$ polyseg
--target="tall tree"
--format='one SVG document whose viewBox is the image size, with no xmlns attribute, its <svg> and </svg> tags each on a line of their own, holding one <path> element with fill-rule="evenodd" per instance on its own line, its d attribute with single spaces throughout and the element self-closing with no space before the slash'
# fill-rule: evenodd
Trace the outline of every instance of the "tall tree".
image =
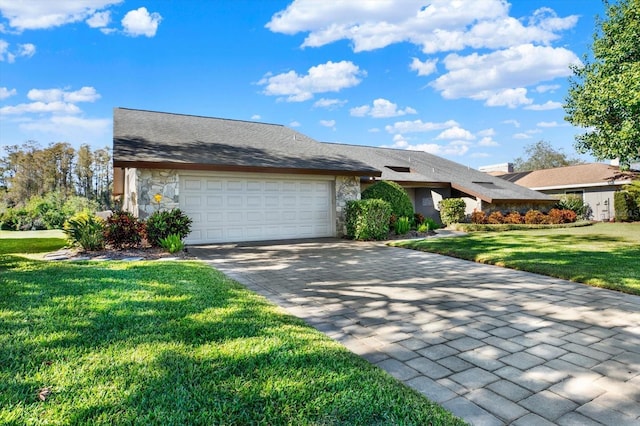
<svg viewBox="0 0 640 426">
<path fill-rule="evenodd" d="M 554 149 L 547 141 L 541 140 L 536 143 L 525 146 L 525 151 L 527 155 L 526 159 L 519 157 L 514 160 L 514 171 L 518 172 L 545 169 L 568 166 L 582 163 L 582 161 L 576 158 L 570 158 L 563 151 Z"/>
<path fill-rule="evenodd" d="M 585 132 L 576 137 L 576 147 L 579 152 L 585 153 L 589 152 L 599 159 L 619 159 L 621 168 L 626 169 L 633 162 L 640 159 L 640 0 L 619 0 L 615 3 L 605 0 L 606 19 L 597 18 L 591 58 L 585 56 L 584 65 L 571 67 L 574 75 L 569 80 L 570 86 L 565 105 L 566 120 L 573 124 L 584 128 Z"/>
<path fill-rule="evenodd" d="M 87 198 L 91 198 L 94 193 L 93 188 L 93 174 L 94 176 L 93 163 L 94 159 L 93 154 L 88 144 L 82 144 L 78 150 L 75 171 L 78 187 L 78 194 Z"/>
</svg>

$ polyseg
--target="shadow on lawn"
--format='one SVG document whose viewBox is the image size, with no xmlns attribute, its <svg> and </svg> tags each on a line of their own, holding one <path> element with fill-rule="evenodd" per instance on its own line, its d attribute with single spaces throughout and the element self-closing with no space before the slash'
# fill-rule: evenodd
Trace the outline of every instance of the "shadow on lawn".
<svg viewBox="0 0 640 426">
<path fill-rule="evenodd" d="M 536 244 L 532 244 L 531 236 L 510 235 L 508 239 L 502 236 L 484 234 L 478 237 L 472 235 L 460 238 L 432 240 L 421 242 L 412 242 L 398 246 L 418 249 L 473 261 L 508 267 L 589 284 L 634 294 L 640 294 L 640 276 L 638 278 L 637 261 L 640 257 L 640 247 L 621 237 L 608 238 L 607 242 L 623 243 L 604 250 L 595 250 L 593 246 L 603 244 L 602 236 L 594 235 L 567 235 L 539 236 Z M 569 247 L 569 250 L 560 250 L 559 247 Z"/>
<path fill-rule="evenodd" d="M 5 335 L 0 337 L 0 374 L 6 378 L 0 386 L 0 405 L 19 409 L 27 419 L 30 414 L 46 422 L 48 416 L 62 415 L 66 423 L 113 423 L 233 424 L 306 422 L 325 423 L 376 423 L 414 417 L 416 405 L 424 408 L 417 413 L 432 413 L 431 404 L 406 388 L 392 386 L 393 380 L 336 344 L 329 342 L 301 321 L 278 312 L 262 298 L 247 291 L 202 263 L 154 263 L 152 268 L 145 264 L 38 262 L 5 256 L 1 258 L 3 284 L 0 288 L 0 327 Z M 45 406 L 36 397 L 37 389 L 51 385 L 53 392 Z M 409 408 L 403 405 L 406 400 L 414 401 Z M 434 419 L 427 416 L 422 419 L 427 424 Z M 389 385 L 382 391 L 381 382 Z"/>
</svg>

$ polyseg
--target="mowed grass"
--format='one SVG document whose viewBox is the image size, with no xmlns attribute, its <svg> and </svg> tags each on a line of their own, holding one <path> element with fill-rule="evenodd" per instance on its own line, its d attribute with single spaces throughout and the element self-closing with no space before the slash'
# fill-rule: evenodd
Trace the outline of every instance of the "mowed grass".
<svg viewBox="0 0 640 426">
<path fill-rule="evenodd" d="M 0 231 L 0 255 L 13 253 L 26 254 L 51 252 L 60 249 L 66 245 L 66 239 L 64 233 L 58 229 L 51 231 Z"/>
<path fill-rule="evenodd" d="M 270 424 L 396 424 L 435 425 L 463 424 L 460 420 L 296 318 L 286 315 L 273 305 L 201 262 L 47 262 L 11 255 L 0 255 L 0 424 L 163 424 Z"/>
<path fill-rule="evenodd" d="M 562 228 L 499 232 L 478 232 L 459 237 L 394 242 L 392 245 L 442 254 L 483 263 L 487 263 L 542 274 L 629 293 L 640 295 L 640 223 L 600 223 L 592 226 L 573 228 Z"/>
</svg>

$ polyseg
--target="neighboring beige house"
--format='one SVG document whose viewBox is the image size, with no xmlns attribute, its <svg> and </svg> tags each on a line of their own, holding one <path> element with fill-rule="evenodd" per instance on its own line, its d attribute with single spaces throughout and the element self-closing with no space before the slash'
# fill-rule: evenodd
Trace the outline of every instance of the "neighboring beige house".
<svg viewBox="0 0 640 426">
<path fill-rule="evenodd" d="M 342 236 L 344 232 L 346 202 L 359 198 L 364 187 L 378 180 L 393 180 L 407 188 L 416 210 L 439 221 L 438 203 L 442 198 L 461 197 L 465 199 L 469 210 L 519 209 L 552 204 L 554 200 L 548 196 L 424 152 L 318 142 L 300 133 L 281 125 L 168 113 L 116 108 L 114 112 L 113 162 L 114 168 L 114 195 L 119 196 L 122 208 L 143 219 L 158 209 L 179 208 L 193 220 L 191 233 L 185 242 L 193 244 Z"/>
<path fill-rule="evenodd" d="M 566 194 L 575 194 L 581 196 L 591 209 L 591 220 L 609 221 L 615 217 L 614 204 L 614 193 L 620 190 L 622 186 L 628 184 L 634 179 L 640 179 L 640 171 L 621 172 L 618 166 L 601 163 L 589 163 L 564 167 L 523 172 L 508 173 L 497 175 L 501 178 L 517 184 L 549 195 L 557 198 Z"/>
</svg>

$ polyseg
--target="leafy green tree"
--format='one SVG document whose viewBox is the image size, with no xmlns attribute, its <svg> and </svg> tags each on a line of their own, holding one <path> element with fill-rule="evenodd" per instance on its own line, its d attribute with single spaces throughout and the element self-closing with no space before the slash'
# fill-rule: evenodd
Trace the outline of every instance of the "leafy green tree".
<svg viewBox="0 0 640 426">
<path fill-rule="evenodd" d="M 583 65 L 572 66 L 573 76 L 569 79 L 570 87 L 564 108 L 567 115 L 565 119 L 572 124 L 584 128 L 585 132 L 576 137 L 576 149 L 583 154 L 589 152 L 599 159 L 613 159 L 618 158 L 622 169 L 628 169 L 631 163 L 640 158 L 640 0 L 620 0 L 615 2 L 605 1 L 607 19 L 597 19 L 592 49 L 592 58 L 585 57 Z"/>
<path fill-rule="evenodd" d="M 582 161 L 576 158 L 570 158 L 563 151 L 554 149 L 547 141 L 541 140 L 536 143 L 525 146 L 525 150 L 527 158 L 518 157 L 513 161 L 514 171 L 519 172 L 552 168 L 568 166 L 582 163 Z"/>
</svg>

